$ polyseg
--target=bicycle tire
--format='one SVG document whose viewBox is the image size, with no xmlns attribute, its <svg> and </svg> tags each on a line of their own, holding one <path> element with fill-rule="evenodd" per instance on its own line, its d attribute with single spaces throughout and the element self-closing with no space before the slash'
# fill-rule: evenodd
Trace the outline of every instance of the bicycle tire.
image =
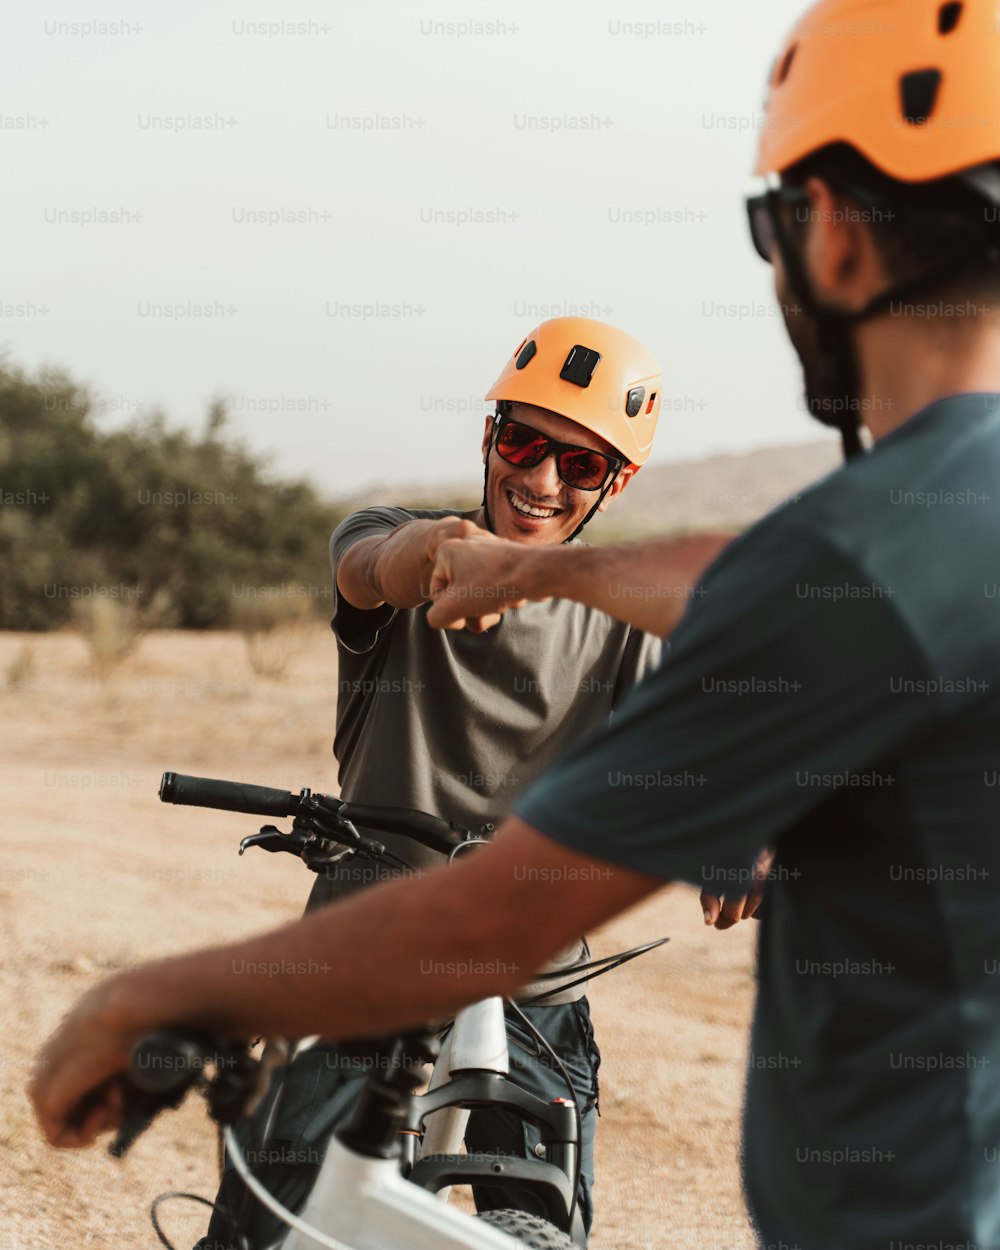
<svg viewBox="0 0 1000 1250">
<path fill-rule="evenodd" d="M 534 1250 L 576 1250 L 575 1244 L 570 1237 L 551 1223 L 540 1217 L 517 1209 L 500 1209 L 480 1213 L 477 1218 L 484 1220 Z"/>
</svg>

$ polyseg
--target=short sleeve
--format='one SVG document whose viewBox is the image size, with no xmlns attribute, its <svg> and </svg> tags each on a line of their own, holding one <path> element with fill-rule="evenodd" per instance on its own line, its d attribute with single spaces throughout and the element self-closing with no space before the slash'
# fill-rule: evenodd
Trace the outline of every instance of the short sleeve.
<svg viewBox="0 0 1000 1250">
<path fill-rule="evenodd" d="M 873 583 L 848 558 L 822 540 L 784 531 L 777 542 L 738 540 L 711 569 L 673 638 L 669 656 L 623 704 L 607 729 L 592 734 L 564 756 L 526 792 L 514 810 L 537 830 L 575 851 L 662 878 L 702 885 L 721 871 L 744 874 L 756 853 L 828 796 L 839 781 L 891 757 L 911 735 L 923 733 L 942 715 L 936 700 L 926 694 L 927 665 L 894 600 L 894 588 Z"/>
<path fill-rule="evenodd" d="M 371 610 L 359 609 L 344 598 L 337 588 L 337 574 L 340 562 L 348 550 L 358 541 L 375 536 L 383 536 L 414 519 L 436 519 L 453 513 L 374 505 L 350 515 L 336 528 L 331 538 L 329 551 L 333 583 L 334 610 L 331 620 L 331 627 L 341 646 L 355 654 L 365 654 L 374 647 L 380 635 L 392 622 L 398 610 L 387 604 Z"/>
<path fill-rule="evenodd" d="M 654 635 L 630 628 L 623 652 L 622 660 L 616 681 L 612 704 L 613 710 L 617 711 L 626 697 L 646 675 L 658 666 L 666 648 L 662 640 Z"/>
</svg>

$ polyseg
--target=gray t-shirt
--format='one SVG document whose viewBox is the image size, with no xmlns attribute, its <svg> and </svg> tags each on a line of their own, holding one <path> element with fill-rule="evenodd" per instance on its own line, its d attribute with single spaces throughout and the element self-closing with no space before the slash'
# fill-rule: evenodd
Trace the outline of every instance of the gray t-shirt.
<svg viewBox="0 0 1000 1250">
<path fill-rule="evenodd" d="M 348 801 L 416 808 L 456 822 L 475 831 L 506 816 L 527 786 L 561 753 L 587 731 L 608 721 L 612 709 L 660 658 L 661 640 L 631 628 L 600 611 L 558 598 L 509 612 L 486 634 L 431 629 L 426 622 L 427 604 L 407 611 L 384 607 L 363 612 L 344 600 L 335 587 L 339 563 L 351 545 L 364 538 L 383 535 L 412 520 L 463 516 L 460 511 L 370 507 L 349 517 L 336 529 L 330 544 L 336 606 L 331 624 L 338 641 L 339 679 L 335 742 L 342 796 Z M 309 904 L 329 901 L 373 881 L 373 866 L 345 865 L 318 879 Z M 442 856 L 408 841 L 378 832 L 377 838 L 419 868 L 440 862 Z M 559 963 L 564 966 L 579 956 L 579 945 Z M 609 852 L 618 830 L 608 827 Z"/>
</svg>

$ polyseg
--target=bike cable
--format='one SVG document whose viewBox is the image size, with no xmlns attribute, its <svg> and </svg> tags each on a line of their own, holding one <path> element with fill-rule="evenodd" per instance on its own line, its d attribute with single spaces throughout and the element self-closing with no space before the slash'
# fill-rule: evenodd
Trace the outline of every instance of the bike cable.
<svg viewBox="0 0 1000 1250">
<path fill-rule="evenodd" d="M 253 1195 L 269 1210 L 287 1225 L 328 1250 L 353 1250 L 349 1246 L 312 1226 L 289 1210 L 273 1196 L 253 1174 L 242 1153 L 232 1128 L 227 1126 L 225 1130 L 225 1141 L 227 1150 L 235 1169 Z"/>
<path fill-rule="evenodd" d="M 230 1233 L 233 1234 L 231 1219 L 231 1214 L 226 1208 L 199 1195 L 184 1191 L 167 1191 L 157 1196 L 153 1201 L 150 1208 L 150 1217 L 153 1228 L 160 1243 L 168 1250 L 178 1250 L 169 1239 L 160 1225 L 158 1214 L 158 1208 L 164 1202 L 171 1199 L 182 1199 L 191 1201 L 221 1212 L 229 1224 Z M 251 1250 L 246 1242 L 238 1243 L 233 1235 L 233 1244 L 236 1250 Z"/>
<path fill-rule="evenodd" d="M 254 1157 L 262 1161 L 260 1167 L 265 1165 L 267 1147 L 284 1101 L 287 1079 L 293 1061 L 298 1051 L 298 1045 L 288 1046 L 284 1061 L 278 1067 L 273 1078 L 273 1092 L 269 1109 L 257 1140 L 253 1145 Z M 244 1190 L 236 1217 L 230 1210 L 224 1211 L 233 1239 L 246 1238 L 242 1231 L 245 1222 L 251 1211 L 251 1192 L 248 1188 Z M 224 1159 L 225 1131 L 220 1125 L 219 1138 L 221 1146 L 220 1157 Z M 220 1186 L 223 1178 L 223 1172 L 220 1166 Z"/>
<path fill-rule="evenodd" d="M 510 999 L 506 999 L 507 1004 L 535 1041 L 536 1045 L 536 1054 L 540 1059 L 542 1048 L 550 1056 L 561 1075 L 565 1083 L 574 1107 L 577 1132 L 577 1142 L 575 1172 L 573 1180 L 571 1205 L 569 1211 L 569 1225 L 572 1226 L 578 1203 L 578 1197 L 582 1168 L 582 1137 L 583 1133 L 582 1118 L 577 1093 L 570 1076 L 564 1064 L 549 1042 L 522 1010 L 520 1005 Z"/>
<path fill-rule="evenodd" d="M 213 1202 L 199 1195 L 183 1191 L 165 1191 L 153 1200 L 150 1210 L 150 1220 L 159 1241 L 168 1250 L 176 1250 L 159 1223 L 158 1208 L 161 1203 L 170 1199 L 185 1199 L 207 1206 L 212 1210 L 220 1213 L 225 1221 L 229 1241 L 234 1250 L 253 1250 L 242 1228 L 248 1212 L 251 1193 L 245 1190 L 237 1214 L 226 1204 L 219 1201 Z M 264 1158 L 264 1148 L 268 1142 L 283 1099 L 286 1077 L 296 1049 L 291 1047 L 274 1080 L 275 1087 L 271 1105 L 254 1152 L 257 1158 Z M 218 1131 L 218 1157 L 220 1180 L 220 1189 L 224 1173 L 225 1141 L 224 1130 L 220 1124 Z"/>
<path fill-rule="evenodd" d="M 573 980 L 561 983 L 548 990 L 543 991 L 528 998 L 519 1000 L 522 1006 L 535 1004 L 564 991 L 593 980 L 666 943 L 670 939 L 665 937 L 625 952 L 554 971 L 540 973 L 535 980 L 556 980 L 571 974 L 584 973 L 588 975 L 578 976 Z"/>
</svg>

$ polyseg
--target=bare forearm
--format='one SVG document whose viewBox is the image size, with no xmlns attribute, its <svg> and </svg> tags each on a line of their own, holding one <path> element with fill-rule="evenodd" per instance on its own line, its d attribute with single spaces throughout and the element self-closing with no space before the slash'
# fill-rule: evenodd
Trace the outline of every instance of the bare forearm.
<svg viewBox="0 0 1000 1250">
<path fill-rule="evenodd" d="M 634 627 L 665 638 L 682 617 L 703 572 L 733 538 L 733 534 L 707 533 L 650 540 L 639 543 L 595 547 L 569 546 L 525 550 L 523 575 L 526 592 L 530 598 L 545 596 L 570 599 L 601 610 Z"/>
<path fill-rule="evenodd" d="M 30 1092 L 43 1133 L 52 1144 L 80 1147 L 123 1123 L 124 1110 L 118 1077 L 126 1067 L 131 1047 L 142 1034 L 165 1027 L 200 1027 L 238 1038 L 321 1035 L 337 1039 L 382 1034 L 442 1018 L 478 999 L 515 990 L 570 940 L 658 889 L 658 880 L 577 856 L 511 817 L 491 847 L 419 878 L 386 883 L 275 932 L 249 941 L 135 968 L 105 981 L 85 995 L 50 1038 L 37 1059 Z"/>
<path fill-rule="evenodd" d="M 461 942 L 451 913 L 460 910 L 453 886 L 445 887 L 430 874 L 416 888 L 409 880 L 382 886 L 377 901 L 372 892 L 322 910 L 284 928 L 238 944 L 192 954 L 124 975 L 116 991 L 122 1026 L 134 1033 L 168 1014 L 179 1022 L 235 1036 L 283 1036 L 294 1038 L 316 1033 L 341 1038 L 378 1034 L 392 1027 L 405 1027 L 448 1015 L 464 1000 L 473 1000 L 479 992 L 507 992 L 518 981 L 516 968 L 504 976 L 507 966 L 491 944 L 486 949 L 473 932 Z"/>
<path fill-rule="evenodd" d="M 337 569 L 337 589 L 354 608 L 371 610 L 386 604 L 398 609 L 413 609 L 428 600 L 437 550 L 442 543 L 452 539 L 465 540 L 492 540 L 493 536 L 474 521 L 465 517 L 449 517 L 438 520 L 413 520 L 400 526 L 385 536 L 375 536 L 360 540 L 345 553 Z"/>
<path fill-rule="evenodd" d="M 388 535 L 363 539 L 350 548 L 341 560 L 337 573 L 337 589 L 353 606 L 362 610 L 371 610 L 387 604 L 403 610 L 414 607 L 425 601 L 433 559 L 428 550 L 428 541 L 437 523 L 429 520 L 414 520 L 401 526 Z"/>
<path fill-rule="evenodd" d="M 547 960 L 576 937 L 657 887 L 656 881 L 607 865 L 595 873 L 593 865 L 534 833 L 520 822 L 510 820 L 494 845 L 453 866 L 374 888 L 277 931 L 246 942 L 174 959 L 123 974 L 111 986 L 108 1006 L 116 1031 L 133 1034 L 170 1020 L 238 1036 L 277 1035 L 295 1038 L 315 1033 L 337 1038 L 371 1035 L 447 1017 L 463 1005 L 492 994 L 509 994 L 530 981 Z M 567 859 L 588 864 L 587 886 L 577 886 L 570 898 L 564 885 Z M 536 917 L 526 926 L 524 915 Z"/>
</svg>

